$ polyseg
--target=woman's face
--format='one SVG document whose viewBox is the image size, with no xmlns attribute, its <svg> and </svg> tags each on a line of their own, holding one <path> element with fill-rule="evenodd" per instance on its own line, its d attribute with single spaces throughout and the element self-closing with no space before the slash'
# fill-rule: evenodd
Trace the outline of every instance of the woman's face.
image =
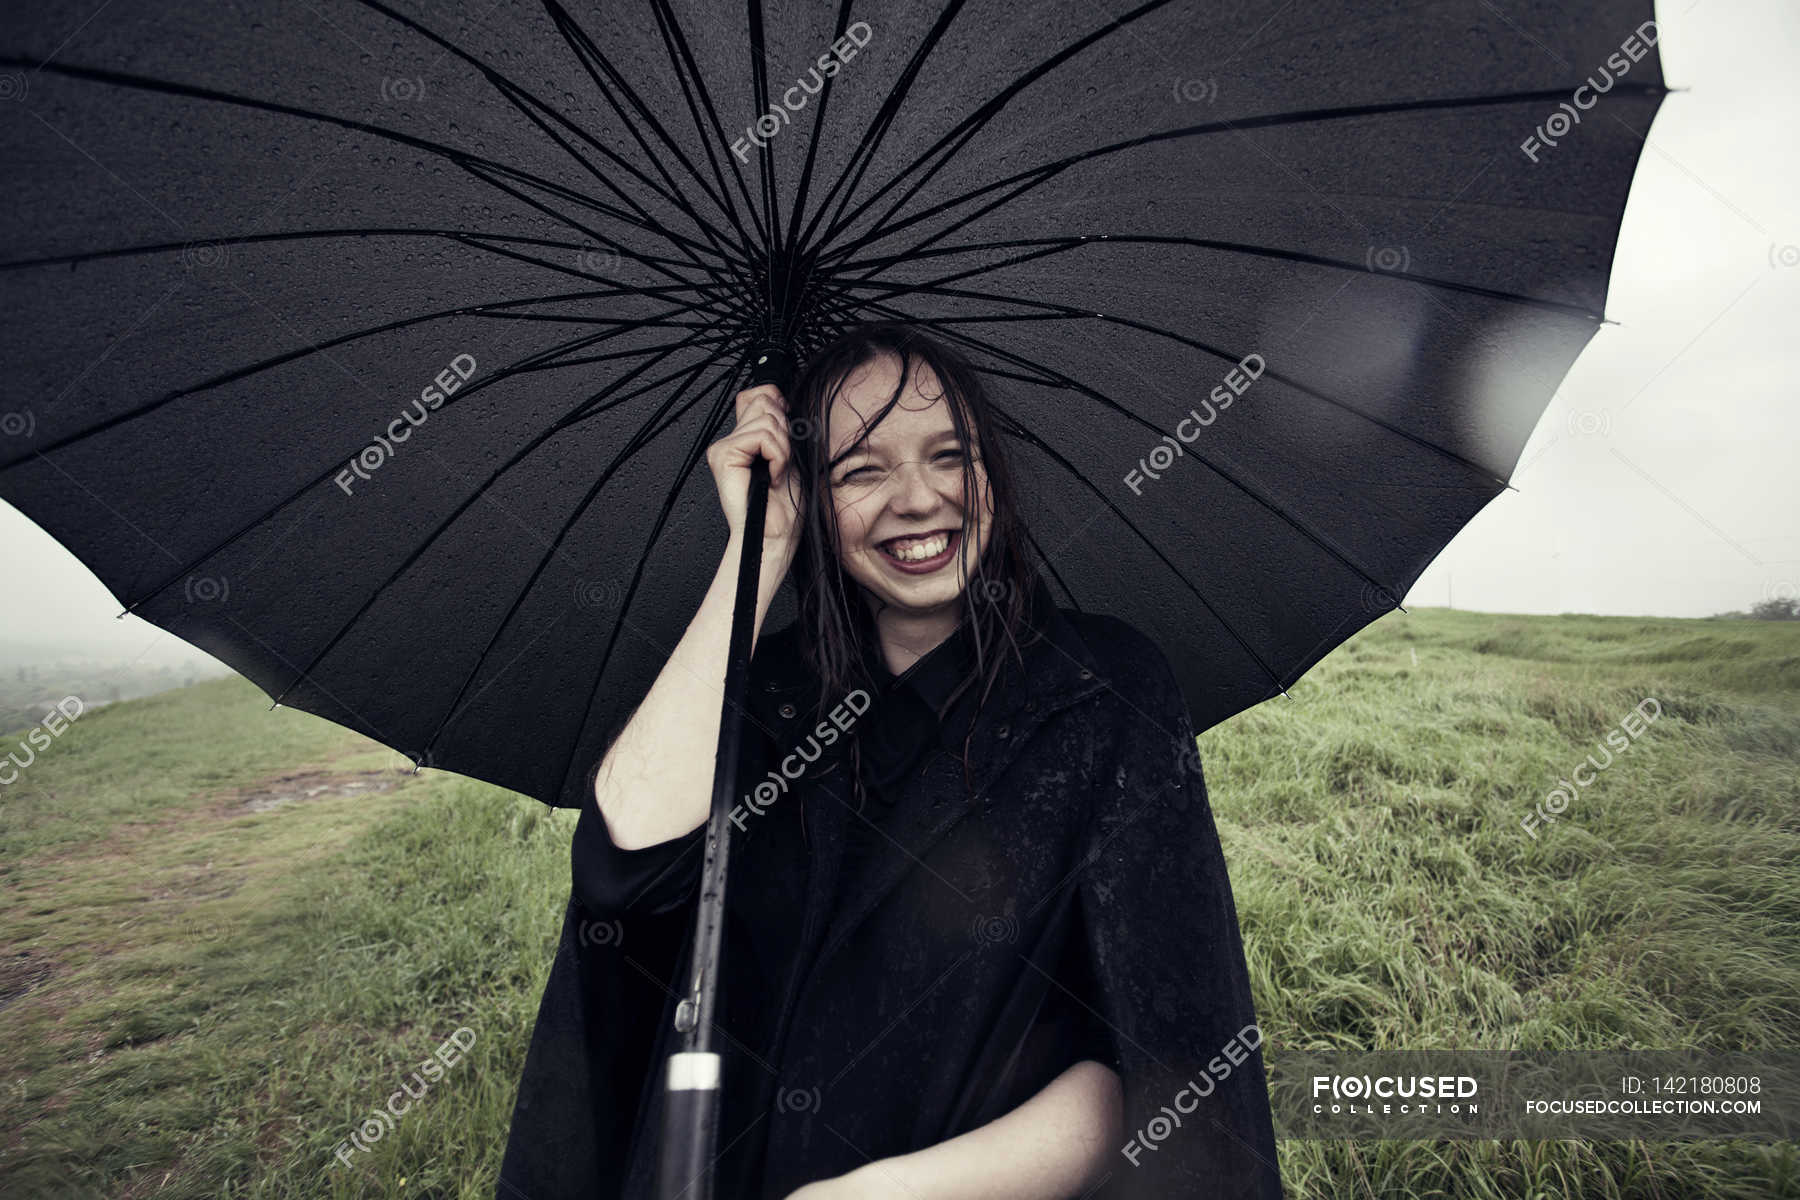
<svg viewBox="0 0 1800 1200">
<path fill-rule="evenodd" d="M 899 383 L 900 363 L 892 355 L 883 355 L 852 371 L 833 402 L 826 424 L 830 454 L 827 487 L 836 516 L 841 564 L 877 605 L 919 617 L 954 613 L 966 581 L 985 549 L 991 532 L 993 501 L 977 446 L 969 448 L 980 503 L 972 519 L 972 545 L 964 539 L 964 448 L 957 435 L 949 401 L 933 371 L 916 360 L 905 390 L 887 416 L 860 441 L 855 441 L 869 420 L 883 409 Z"/>
</svg>

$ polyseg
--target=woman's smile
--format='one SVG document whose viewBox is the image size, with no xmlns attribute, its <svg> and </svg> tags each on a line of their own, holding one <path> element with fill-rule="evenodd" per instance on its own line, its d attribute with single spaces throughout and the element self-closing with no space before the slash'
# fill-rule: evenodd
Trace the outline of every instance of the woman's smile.
<svg viewBox="0 0 1800 1200">
<path fill-rule="evenodd" d="M 937 530 L 928 534 L 902 536 L 878 543 L 877 547 L 892 568 L 910 574 L 926 574 L 940 569 L 952 562 L 960 545 L 961 533 L 959 528 Z"/>
</svg>

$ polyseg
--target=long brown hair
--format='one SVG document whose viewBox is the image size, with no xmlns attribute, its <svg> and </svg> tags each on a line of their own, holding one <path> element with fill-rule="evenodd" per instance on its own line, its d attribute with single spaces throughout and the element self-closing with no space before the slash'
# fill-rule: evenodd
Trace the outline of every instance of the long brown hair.
<svg viewBox="0 0 1800 1200">
<path fill-rule="evenodd" d="M 797 380 L 789 408 L 791 445 L 801 490 L 802 532 L 791 572 L 797 591 L 801 639 L 807 664 L 820 685 L 820 709 L 859 687 L 878 691 L 865 657 L 880 653 L 875 621 L 856 581 L 844 570 L 830 480 L 829 414 L 846 381 L 861 366 L 884 356 L 900 364 L 900 381 L 882 408 L 870 418 L 850 444 L 865 438 L 888 415 L 921 365 L 929 368 L 944 390 L 963 455 L 962 544 L 977 545 L 975 523 L 982 519 L 975 471 L 977 455 L 984 466 L 994 511 L 988 544 L 968 578 L 958 557 L 962 607 L 960 630 L 967 633 L 973 663 L 938 715 L 941 720 L 970 689 L 977 689 L 976 712 L 985 704 L 1000 675 L 1007 651 L 1022 668 L 1022 648 L 1038 638 L 1031 608 L 1039 577 L 1026 552 L 1025 532 L 1018 513 L 1012 468 L 999 424 L 978 371 L 961 353 L 912 327 L 890 323 L 868 323 L 851 328 L 811 357 Z M 975 722 L 971 720 L 961 756 L 966 791 L 972 789 L 969 749 Z M 860 738 L 851 738 L 852 773 L 860 799 Z"/>
</svg>

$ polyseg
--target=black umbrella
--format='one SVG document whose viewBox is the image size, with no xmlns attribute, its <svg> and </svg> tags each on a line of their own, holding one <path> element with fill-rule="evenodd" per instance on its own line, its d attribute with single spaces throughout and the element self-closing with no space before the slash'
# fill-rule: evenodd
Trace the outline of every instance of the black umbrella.
<svg viewBox="0 0 1800 1200">
<path fill-rule="evenodd" d="M 1504 482 L 1557 383 L 1600 323 L 1619 220 L 1642 140 L 1663 94 L 1649 0 L 1578 5 L 1201 3 L 745 7 L 655 1 L 572 13 L 558 4 L 244 6 L 183 0 L 79 17 L 39 7 L 0 16 L 0 126 L 14 214 L 0 249 L 9 394 L 0 423 L 0 492 L 86 562 L 127 608 L 220 657 L 280 701 L 344 724 L 417 758 L 568 807 L 681 634 L 725 541 L 702 451 L 726 424 L 748 363 L 769 347 L 801 356 L 857 320 L 917 321 L 959 345 L 993 378 L 1024 470 L 1025 516 L 1043 567 L 1066 604 L 1120 615 L 1166 648 L 1200 729 L 1273 695 L 1397 600 Z"/>
</svg>

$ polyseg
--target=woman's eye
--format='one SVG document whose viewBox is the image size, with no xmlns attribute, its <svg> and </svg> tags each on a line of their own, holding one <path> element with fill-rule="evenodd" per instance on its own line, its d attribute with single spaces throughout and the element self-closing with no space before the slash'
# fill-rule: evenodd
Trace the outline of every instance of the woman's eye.
<svg viewBox="0 0 1800 1200">
<path fill-rule="evenodd" d="M 863 466 L 848 471 L 837 481 L 841 484 L 869 478 L 875 472 L 875 468 L 868 466 Z"/>
<path fill-rule="evenodd" d="M 964 454 L 960 449 L 940 451 L 935 457 L 936 461 L 942 462 L 951 461 L 959 462 L 963 460 Z"/>
</svg>

